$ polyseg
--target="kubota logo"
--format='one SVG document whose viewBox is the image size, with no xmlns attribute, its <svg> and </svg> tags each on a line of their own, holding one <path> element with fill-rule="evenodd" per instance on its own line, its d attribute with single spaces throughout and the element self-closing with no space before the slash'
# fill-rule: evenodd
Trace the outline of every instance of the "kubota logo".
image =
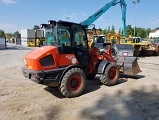
<svg viewBox="0 0 159 120">
<path fill-rule="evenodd" d="M 66 55 L 66 58 L 70 59 L 74 58 L 74 55 Z"/>
<path fill-rule="evenodd" d="M 75 64 L 77 61 L 74 55 L 66 55 L 66 58 L 70 60 L 71 60 L 72 64 Z"/>
</svg>

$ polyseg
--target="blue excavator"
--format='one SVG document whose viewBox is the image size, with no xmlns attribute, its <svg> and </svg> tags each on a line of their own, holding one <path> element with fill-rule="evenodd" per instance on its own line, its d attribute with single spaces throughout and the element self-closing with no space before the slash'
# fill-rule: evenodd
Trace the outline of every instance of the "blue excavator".
<svg viewBox="0 0 159 120">
<path fill-rule="evenodd" d="M 126 38 L 126 11 L 127 3 L 126 5 L 125 0 L 113 0 L 111 1 L 105 5 L 100 9 L 92 15 L 85 20 L 80 23 L 81 24 L 87 28 L 87 31 L 89 31 L 92 31 L 93 35 L 91 34 L 90 36 L 89 32 L 88 33 L 88 44 L 90 48 L 93 44 L 96 48 L 97 47 L 101 50 L 99 51 L 103 51 L 103 47 L 104 48 L 109 44 L 106 39 L 106 35 L 97 35 L 95 25 L 91 23 L 93 23 L 95 21 L 108 10 L 112 7 L 118 4 L 120 4 L 122 13 L 122 20 L 123 26 L 122 33 L 123 31 L 122 36 L 122 38 Z M 132 56 L 134 55 L 130 52 L 127 51 L 134 51 L 127 48 L 133 48 L 133 46 L 129 45 L 115 45 L 113 48 L 113 54 L 116 55 L 120 53 L 129 53 L 126 55 L 130 56 L 130 55 Z M 121 52 L 118 50 L 116 49 L 120 49 L 116 47 L 121 46 L 125 48 L 125 50 Z M 88 29 L 89 27 L 90 26 L 94 26 L 92 30 Z M 120 54 L 120 56 L 122 56 L 126 54 Z"/>
<path fill-rule="evenodd" d="M 123 28 L 123 35 L 126 36 L 126 9 L 127 3 L 126 5 L 125 0 L 112 0 L 112 1 L 108 3 L 92 15 L 87 19 L 80 23 L 81 24 L 86 27 L 88 27 L 102 15 L 110 8 L 113 6 L 118 5 L 116 4 L 120 4 L 122 12 L 122 16 Z"/>
</svg>

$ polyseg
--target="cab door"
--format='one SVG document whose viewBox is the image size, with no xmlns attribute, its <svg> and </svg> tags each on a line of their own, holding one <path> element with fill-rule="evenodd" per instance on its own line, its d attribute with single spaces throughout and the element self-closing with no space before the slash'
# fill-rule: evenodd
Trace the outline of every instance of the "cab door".
<svg viewBox="0 0 159 120">
<path fill-rule="evenodd" d="M 74 46 L 74 52 L 79 62 L 82 66 L 88 66 L 89 64 L 89 59 L 90 61 L 89 56 L 89 52 L 87 38 L 85 29 L 82 25 L 78 25 L 76 24 L 72 26 L 72 33 L 73 37 L 72 37 L 73 39 L 72 46 Z"/>
</svg>

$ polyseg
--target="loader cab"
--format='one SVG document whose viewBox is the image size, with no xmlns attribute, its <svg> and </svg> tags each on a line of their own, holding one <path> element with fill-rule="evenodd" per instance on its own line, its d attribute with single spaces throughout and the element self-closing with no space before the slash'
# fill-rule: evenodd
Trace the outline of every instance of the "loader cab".
<svg viewBox="0 0 159 120">
<path fill-rule="evenodd" d="M 57 46 L 58 50 L 60 54 L 67 54 L 74 53 L 77 58 L 79 62 L 82 66 L 88 66 L 89 64 L 89 54 L 88 41 L 85 27 L 83 25 L 70 22 L 61 21 L 55 22 L 57 21 L 50 21 L 49 24 L 45 25 L 45 37 L 47 45 L 53 46 Z"/>
<path fill-rule="evenodd" d="M 95 35 L 93 41 L 95 43 L 105 43 L 106 41 L 105 35 Z"/>
</svg>

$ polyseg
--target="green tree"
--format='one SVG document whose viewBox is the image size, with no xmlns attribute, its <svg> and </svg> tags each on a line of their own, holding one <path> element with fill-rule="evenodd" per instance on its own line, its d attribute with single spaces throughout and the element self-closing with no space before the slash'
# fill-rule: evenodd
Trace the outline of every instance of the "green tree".
<svg viewBox="0 0 159 120">
<path fill-rule="evenodd" d="M 13 35 L 12 33 L 6 33 L 5 35 L 9 36 L 10 37 L 14 36 Z"/>
<path fill-rule="evenodd" d="M 107 33 L 111 32 L 110 27 L 110 25 L 107 30 Z"/>
<path fill-rule="evenodd" d="M 0 37 L 5 37 L 5 32 L 2 30 L 0 30 Z"/>
<path fill-rule="evenodd" d="M 115 28 L 113 24 L 112 27 L 111 32 L 114 33 L 115 33 Z"/>
<path fill-rule="evenodd" d="M 140 37 L 145 38 L 149 36 L 149 34 L 152 30 L 149 28 L 145 29 L 147 28 L 137 28 L 136 26 L 135 31 L 135 35 L 136 37 Z M 126 32 L 128 34 L 126 34 L 128 38 L 129 35 L 134 36 L 134 27 L 133 29 L 131 25 L 127 25 L 126 28 Z M 115 28 L 112 24 L 112 28 L 111 30 L 109 25 L 108 29 L 104 29 L 102 32 L 104 33 L 102 34 L 109 33 L 115 31 Z M 119 34 L 122 35 L 123 31 L 120 27 L 119 32 Z M 156 28 L 153 30 L 158 29 L 159 29 L 159 27 L 157 28 Z"/>
<path fill-rule="evenodd" d="M 11 33 L 6 33 L 5 35 L 7 40 L 13 37 L 13 34 Z"/>
<path fill-rule="evenodd" d="M 128 25 L 126 28 L 126 30 L 127 36 L 131 35 L 132 37 L 133 33 L 133 27 L 132 29 L 131 25 Z"/>
<path fill-rule="evenodd" d="M 146 38 L 147 37 L 146 32 L 147 31 L 143 28 L 136 28 L 136 35 L 137 37 Z"/>
<path fill-rule="evenodd" d="M 149 28 L 147 28 L 146 31 L 147 38 L 149 35 L 149 34 L 152 30 Z"/>
<path fill-rule="evenodd" d="M 106 35 L 107 33 L 107 29 L 103 29 L 105 30 L 102 30 L 102 34 Z"/>
</svg>

